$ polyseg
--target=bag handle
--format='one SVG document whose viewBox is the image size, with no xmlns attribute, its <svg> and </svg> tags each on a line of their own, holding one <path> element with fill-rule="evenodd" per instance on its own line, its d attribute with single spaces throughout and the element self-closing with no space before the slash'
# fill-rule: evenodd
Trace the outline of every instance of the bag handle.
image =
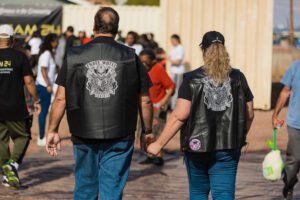
<svg viewBox="0 0 300 200">
<path fill-rule="evenodd" d="M 274 151 L 278 150 L 277 149 L 277 128 L 274 128 L 273 131 L 273 141 L 269 140 L 271 139 L 266 140 L 266 143 L 268 147 Z"/>
<path fill-rule="evenodd" d="M 273 133 L 273 150 L 276 151 L 277 149 L 277 128 L 274 128 Z"/>
</svg>

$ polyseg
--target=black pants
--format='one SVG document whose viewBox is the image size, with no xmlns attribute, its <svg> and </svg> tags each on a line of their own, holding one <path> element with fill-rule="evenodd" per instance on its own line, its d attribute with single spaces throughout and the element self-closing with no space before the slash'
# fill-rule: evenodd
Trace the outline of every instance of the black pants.
<svg viewBox="0 0 300 200">
<path fill-rule="evenodd" d="M 293 188 L 298 181 L 297 177 L 298 171 L 299 173 L 300 161 L 300 129 L 296 129 L 288 126 L 288 142 L 286 155 L 285 172 L 284 181 L 288 188 Z"/>
</svg>

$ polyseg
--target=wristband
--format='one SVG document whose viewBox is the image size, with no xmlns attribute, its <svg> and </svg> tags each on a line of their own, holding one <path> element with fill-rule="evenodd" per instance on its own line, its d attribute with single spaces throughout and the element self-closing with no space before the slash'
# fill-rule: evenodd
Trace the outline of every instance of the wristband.
<svg viewBox="0 0 300 200">
<path fill-rule="evenodd" d="M 149 130 L 142 130 L 142 134 L 147 135 L 147 134 L 151 134 L 152 133 L 152 129 L 147 129 Z"/>
</svg>

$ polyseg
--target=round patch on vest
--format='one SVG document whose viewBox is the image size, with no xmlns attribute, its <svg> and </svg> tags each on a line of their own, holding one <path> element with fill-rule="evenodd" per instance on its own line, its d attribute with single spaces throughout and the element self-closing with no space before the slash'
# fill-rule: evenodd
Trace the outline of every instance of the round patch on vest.
<svg viewBox="0 0 300 200">
<path fill-rule="evenodd" d="M 198 151 L 201 147 L 201 141 L 198 139 L 192 139 L 189 143 L 190 149 L 194 151 Z"/>
</svg>

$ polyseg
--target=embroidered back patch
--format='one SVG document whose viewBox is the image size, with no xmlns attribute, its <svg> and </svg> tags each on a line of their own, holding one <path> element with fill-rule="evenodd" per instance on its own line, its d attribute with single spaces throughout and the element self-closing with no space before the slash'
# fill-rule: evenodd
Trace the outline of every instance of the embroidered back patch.
<svg viewBox="0 0 300 200">
<path fill-rule="evenodd" d="M 209 77 L 204 77 L 202 81 L 204 85 L 203 91 L 204 93 L 204 102 L 207 108 L 212 110 L 213 111 L 222 111 L 226 110 L 226 108 L 231 106 L 233 99 L 231 92 L 230 78 L 226 81 L 219 85 L 212 79 Z"/>
<path fill-rule="evenodd" d="M 103 60 L 95 60 L 97 61 L 92 61 L 86 64 L 85 66 L 88 70 L 86 75 L 87 79 L 86 88 L 89 92 L 89 94 L 94 96 L 97 98 L 108 98 L 112 95 L 114 95 L 118 87 L 118 84 L 115 78 L 116 78 L 116 71 L 117 63 L 111 61 Z"/>
</svg>

